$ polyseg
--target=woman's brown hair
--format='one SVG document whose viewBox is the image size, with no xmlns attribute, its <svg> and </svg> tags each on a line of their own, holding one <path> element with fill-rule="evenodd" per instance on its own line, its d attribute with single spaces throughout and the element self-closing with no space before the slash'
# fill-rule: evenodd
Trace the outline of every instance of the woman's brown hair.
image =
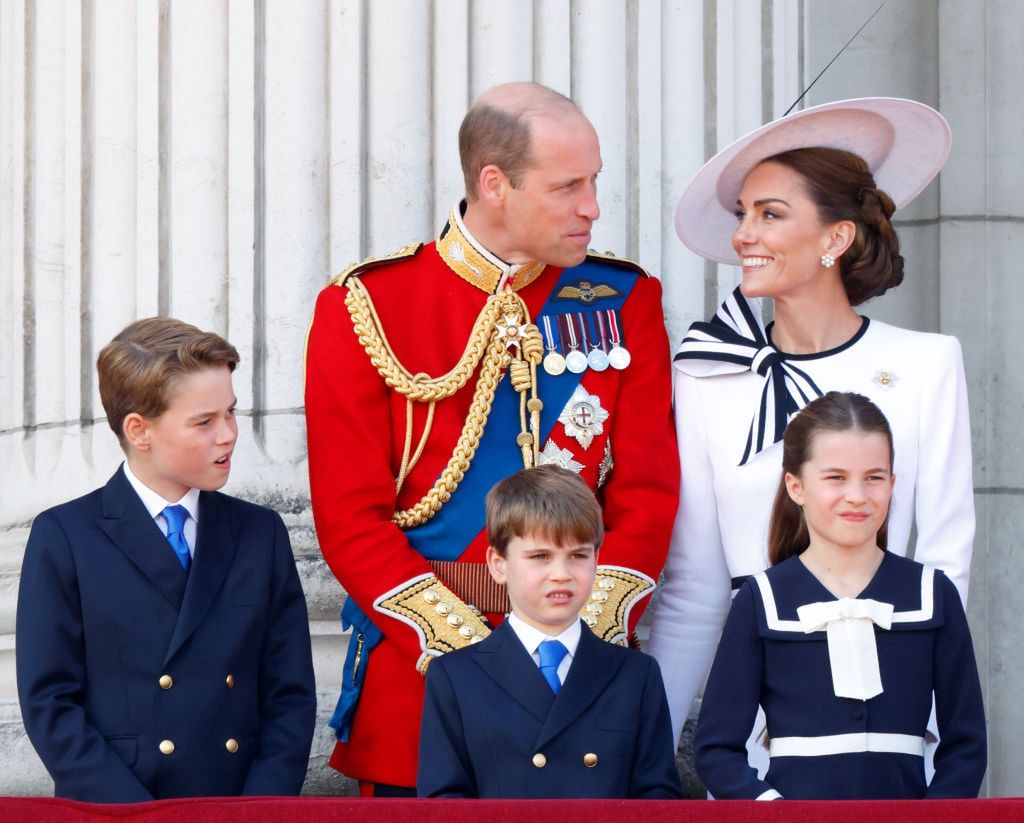
<svg viewBox="0 0 1024 823">
<path fill-rule="evenodd" d="M 809 535 L 802 508 L 789 495 L 785 480 L 785 474 L 798 475 L 810 458 L 815 436 L 822 432 L 841 432 L 852 431 L 865 434 L 882 434 L 888 443 L 891 471 L 894 458 L 893 438 L 890 427 L 884 415 L 870 399 L 857 393 L 832 391 L 808 404 L 788 425 L 783 438 L 782 473 L 771 513 L 768 540 L 768 559 L 772 566 L 804 551 L 809 546 Z M 887 544 L 888 514 L 878 532 L 877 545 L 884 550 Z"/>
<path fill-rule="evenodd" d="M 885 191 L 878 189 L 867 163 L 859 155 L 843 150 L 819 147 L 790 150 L 768 158 L 764 162 L 778 163 L 797 172 L 804 180 L 808 194 L 817 206 L 819 217 L 826 224 L 849 220 L 856 225 L 856 237 L 839 259 L 840 274 L 850 304 L 855 307 L 902 283 L 904 262 L 901 255 L 898 237 L 890 219 L 895 209 L 893 201 Z"/>
</svg>

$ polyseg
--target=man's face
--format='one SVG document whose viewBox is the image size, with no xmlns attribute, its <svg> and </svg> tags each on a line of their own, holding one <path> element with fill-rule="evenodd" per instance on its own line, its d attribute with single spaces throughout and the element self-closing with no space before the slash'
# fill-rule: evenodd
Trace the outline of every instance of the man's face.
<svg viewBox="0 0 1024 823">
<path fill-rule="evenodd" d="M 503 257 L 510 263 L 542 262 L 549 265 L 568 267 L 583 263 L 590 243 L 592 225 L 600 215 L 596 194 L 596 179 L 602 164 L 597 133 L 583 115 L 570 113 L 535 117 L 531 122 L 531 166 L 522 177 L 518 188 L 508 187 L 504 211 L 505 249 Z"/>
</svg>

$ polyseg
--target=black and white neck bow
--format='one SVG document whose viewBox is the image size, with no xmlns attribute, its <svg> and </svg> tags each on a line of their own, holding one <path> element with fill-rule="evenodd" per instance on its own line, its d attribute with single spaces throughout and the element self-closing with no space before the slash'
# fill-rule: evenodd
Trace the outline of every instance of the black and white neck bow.
<svg viewBox="0 0 1024 823">
<path fill-rule="evenodd" d="M 758 303 L 746 300 L 738 286 L 709 322 L 697 322 L 691 325 L 674 359 L 677 368 L 695 377 L 706 377 L 752 371 L 765 378 L 759 404 L 754 413 L 740 465 L 744 465 L 757 453 L 781 440 L 790 419 L 807 404 L 823 394 L 808 374 L 785 360 L 783 355 L 768 341 Z"/>
</svg>

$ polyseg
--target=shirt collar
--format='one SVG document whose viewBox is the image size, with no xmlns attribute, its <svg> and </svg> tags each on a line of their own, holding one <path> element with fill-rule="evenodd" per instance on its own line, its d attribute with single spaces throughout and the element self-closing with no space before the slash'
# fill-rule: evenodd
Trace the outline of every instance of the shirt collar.
<svg viewBox="0 0 1024 823">
<path fill-rule="evenodd" d="M 199 489 L 191 488 L 179 501 L 168 501 L 143 483 L 131 470 L 126 460 L 122 465 L 127 480 L 139 497 L 152 518 L 159 516 L 167 506 L 176 505 L 184 506 L 193 520 L 198 524 L 198 507 Z"/>
<path fill-rule="evenodd" d="M 490 294 L 495 293 L 506 285 L 517 291 L 532 283 L 544 270 L 546 264 L 539 262 L 520 264 L 509 264 L 494 255 L 475 239 L 466 227 L 462 219 L 465 201 L 460 201 L 453 208 L 437 239 L 436 247 L 443 260 L 459 276 L 474 286 Z"/>
<path fill-rule="evenodd" d="M 582 626 L 579 620 L 574 621 L 569 627 L 560 634 L 553 637 L 526 623 L 513 612 L 507 618 L 510 626 L 529 653 L 533 655 L 537 653 L 537 649 L 541 642 L 548 640 L 558 640 L 564 645 L 570 658 L 574 656 L 580 639 Z"/>
</svg>

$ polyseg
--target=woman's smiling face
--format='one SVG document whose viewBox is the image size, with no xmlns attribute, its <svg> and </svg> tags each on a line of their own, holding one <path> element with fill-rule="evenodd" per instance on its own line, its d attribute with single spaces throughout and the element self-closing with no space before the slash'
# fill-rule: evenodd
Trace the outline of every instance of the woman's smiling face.
<svg viewBox="0 0 1024 823">
<path fill-rule="evenodd" d="M 733 247 L 740 259 L 743 273 L 742 292 L 747 298 L 764 297 L 776 298 L 793 294 L 826 271 L 821 264 L 821 256 L 831 248 L 833 225 L 822 223 L 816 205 L 807 192 L 804 180 L 799 173 L 783 165 L 769 161 L 759 165 L 749 174 L 744 182 L 737 205 L 738 223 L 733 235 Z M 838 264 L 832 271 L 838 277 Z"/>
</svg>

